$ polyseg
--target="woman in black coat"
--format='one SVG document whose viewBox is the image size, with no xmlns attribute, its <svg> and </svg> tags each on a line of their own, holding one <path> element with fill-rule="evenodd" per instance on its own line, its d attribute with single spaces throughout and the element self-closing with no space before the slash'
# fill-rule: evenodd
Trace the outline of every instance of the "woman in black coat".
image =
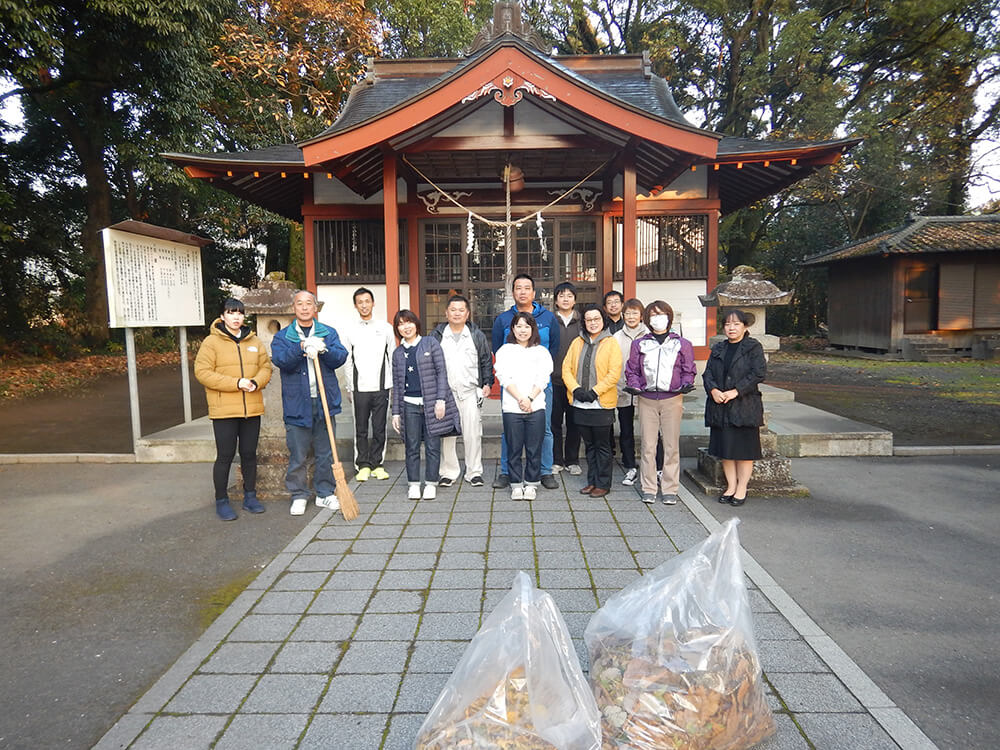
<svg viewBox="0 0 1000 750">
<path fill-rule="evenodd" d="M 707 394 L 705 424 L 710 427 L 709 454 L 721 459 L 727 482 L 727 490 L 718 498 L 719 502 L 739 506 L 745 503 L 754 460 L 762 458 L 759 429 L 763 424 L 762 398 L 758 386 L 766 376 L 766 362 L 761 344 L 749 336 L 747 331 L 750 321 L 748 314 L 740 310 L 734 310 L 727 313 L 724 323 L 726 340 L 713 345 L 703 378 L 704 386 Z"/>
</svg>

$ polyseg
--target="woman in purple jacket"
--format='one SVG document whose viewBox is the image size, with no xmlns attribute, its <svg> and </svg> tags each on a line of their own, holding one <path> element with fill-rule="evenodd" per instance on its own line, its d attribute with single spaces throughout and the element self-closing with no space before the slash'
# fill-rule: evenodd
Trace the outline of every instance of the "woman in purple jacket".
<svg viewBox="0 0 1000 750">
<path fill-rule="evenodd" d="M 423 337 L 420 320 L 414 312 L 403 309 L 394 316 L 394 328 L 402 343 L 393 352 L 392 427 L 404 439 L 409 499 L 434 499 L 439 478 L 441 437 L 461 434 L 460 417 L 448 381 L 443 351 L 435 337 Z M 423 493 L 420 486 L 420 442 L 424 442 L 426 465 Z"/>
<path fill-rule="evenodd" d="M 670 305 L 661 300 L 656 300 L 645 307 L 644 321 L 651 332 L 633 342 L 626 366 L 624 390 L 638 396 L 638 411 L 641 439 L 640 481 L 643 501 L 649 504 L 655 503 L 658 486 L 664 503 L 668 505 L 676 504 L 680 478 L 679 432 L 683 413 L 682 394 L 692 391 L 696 370 L 692 343 L 671 330 L 673 311 Z M 655 458 L 658 438 L 662 438 L 664 456 L 662 472 L 658 483 Z"/>
</svg>

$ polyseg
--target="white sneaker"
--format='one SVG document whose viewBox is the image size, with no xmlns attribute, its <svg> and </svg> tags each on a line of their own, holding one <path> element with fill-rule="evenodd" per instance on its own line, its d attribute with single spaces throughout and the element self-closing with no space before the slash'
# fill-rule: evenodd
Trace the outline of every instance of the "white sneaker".
<svg viewBox="0 0 1000 750">
<path fill-rule="evenodd" d="M 422 497 L 422 499 L 427 500 L 432 500 L 436 498 L 436 484 L 431 483 L 427 483 L 424 487 Z"/>
<path fill-rule="evenodd" d="M 567 465 L 567 469 L 570 474 L 574 476 L 582 475 L 582 468 L 577 464 L 573 464 L 568 466 Z"/>
<path fill-rule="evenodd" d="M 623 477 L 622 484 L 626 486 L 633 486 L 636 480 L 637 476 L 637 468 L 631 468 L 626 471 L 624 478 Z"/>
<path fill-rule="evenodd" d="M 335 511 L 340 509 L 339 501 L 335 494 L 328 495 L 330 496 L 322 497 L 317 495 L 315 499 L 315 505 L 321 508 L 326 508 Z"/>
<path fill-rule="evenodd" d="M 292 500 L 290 508 L 290 515 L 297 516 L 304 515 L 308 502 L 307 498 L 297 498 Z"/>
<path fill-rule="evenodd" d="M 565 468 L 561 465 L 557 464 L 553 464 L 552 469 L 552 474 L 555 475 L 560 473 Z"/>
<path fill-rule="evenodd" d="M 523 499 L 527 501 L 531 501 L 536 499 L 536 487 L 532 485 L 528 485 L 524 487 L 523 495 Z"/>
<path fill-rule="evenodd" d="M 408 488 L 408 499 L 415 500 L 419 500 L 421 496 L 420 486 L 419 482 L 410 482 Z"/>
<path fill-rule="evenodd" d="M 516 501 L 524 499 L 525 495 L 525 490 L 523 486 L 519 484 L 512 486 L 511 495 L 511 499 Z"/>
</svg>

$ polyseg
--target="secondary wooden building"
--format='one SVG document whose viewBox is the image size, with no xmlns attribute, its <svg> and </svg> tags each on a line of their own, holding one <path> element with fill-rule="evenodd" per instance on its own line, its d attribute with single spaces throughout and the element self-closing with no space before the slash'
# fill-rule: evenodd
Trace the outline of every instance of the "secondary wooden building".
<svg viewBox="0 0 1000 750">
<path fill-rule="evenodd" d="M 909 359 L 927 359 L 963 353 L 986 354 L 995 347 L 994 342 L 1000 334 L 1000 215 L 982 216 L 937 216 L 911 217 L 906 224 L 868 238 L 803 260 L 804 266 L 822 266 L 828 269 L 828 320 L 830 344 L 837 347 L 905 355 Z"/>
<path fill-rule="evenodd" d="M 304 225 L 307 285 L 325 302 L 323 317 L 335 324 L 338 316 L 352 313 L 351 294 L 361 284 L 376 290 L 377 306 L 390 318 L 399 307 L 411 307 L 428 323 L 442 320 L 447 297 L 459 291 L 472 299 L 474 321 L 485 329 L 508 304 L 512 275 L 526 271 L 534 277 L 539 300 L 549 306 L 554 285 L 567 279 L 578 285 L 581 301 L 597 301 L 612 287 L 645 301 L 668 300 L 701 359 L 707 356 L 706 338 L 715 333 L 714 310 L 703 309 L 697 297 L 716 286 L 719 217 L 773 194 L 834 161 L 859 141 L 759 141 L 725 136 L 690 124 L 679 110 L 665 81 L 653 73 L 647 55 L 552 56 L 536 32 L 522 22 L 518 3 L 497 2 L 493 21 L 481 32 L 464 59 L 372 59 L 333 126 L 311 140 L 248 152 L 163 155 L 196 177 Z"/>
</svg>

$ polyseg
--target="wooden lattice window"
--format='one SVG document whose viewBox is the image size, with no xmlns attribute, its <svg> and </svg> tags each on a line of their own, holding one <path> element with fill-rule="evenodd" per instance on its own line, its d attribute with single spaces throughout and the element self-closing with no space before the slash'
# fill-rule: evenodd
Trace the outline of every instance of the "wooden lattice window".
<svg viewBox="0 0 1000 750">
<path fill-rule="evenodd" d="M 638 281 L 657 280 L 706 279 L 708 275 L 708 216 L 703 214 L 684 215 L 639 216 L 637 222 L 636 259 Z M 617 216 L 614 220 L 614 278 L 620 281 L 623 277 L 623 220 Z"/>
<path fill-rule="evenodd" d="M 315 220 L 314 225 L 314 244 L 316 259 L 316 275 L 318 283 L 385 283 L 384 223 L 380 220 Z M 408 271 L 405 221 L 399 221 L 399 268 L 401 281 L 408 281 Z"/>
</svg>

